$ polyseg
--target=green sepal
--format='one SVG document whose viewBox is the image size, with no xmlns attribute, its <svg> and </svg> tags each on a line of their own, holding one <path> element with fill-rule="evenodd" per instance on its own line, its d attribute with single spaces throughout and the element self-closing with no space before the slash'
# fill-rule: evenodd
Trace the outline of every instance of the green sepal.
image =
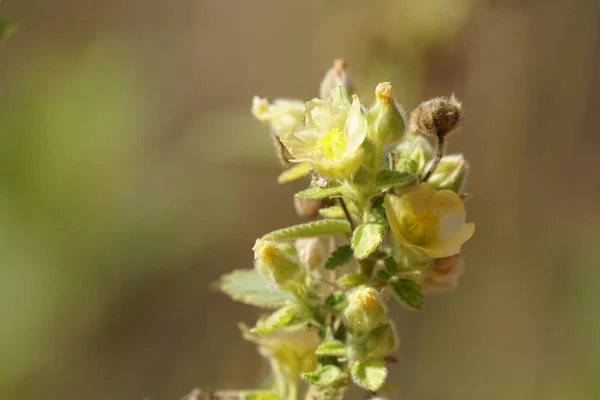
<svg viewBox="0 0 600 400">
<path fill-rule="evenodd" d="M 19 22 L 15 20 L 7 20 L 3 21 L 0 21 L 0 41 L 6 38 L 18 30 L 19 26 Z"/>
<path fill-rule="evenodd" d="M 370 360 L 354 362 L 351 367 L 351 376 L 357 385 L 373 392 L 379 390 L 384 383 L 387 376 L 388 371 L 383 359 L 370 359 Z"/>
<path fill-rule="evenodd" d="M 281 398 L 273 392 L 269 391 L 253 390 L 245 390 L 238 392 L 239 400 L 281 400 Z"/>
<path fill-rule="evenodd" d="M 368 282 L 368 277 L 361 273 L 357 272 L 353 273 L 349 273 L 344 275 L 337 280 L 337 284 L 346 288 L 351 288 L 359 286 L 364 284 Z"/>
<path fill-rule="evenodd" d="M 345 307 L 347 303 L 346 300 L 346 294 L 342 291 L 335 291 L 329 295 L 325 300 L 324 305 L 327 309 L 337 313 L 342 311 Z"/>
<path fill-rule="evenodd" d="M 402 304 L 410 309 L 417 310 L 422 309 L 424 302 L 424 297 L 420 287 L 417 283 L 409 279 L 402 279 L 390 283 L 394 297 Z"/>
<path fill-rule="evenodd" d="M 369 256 L 383 241 L 385 230 L 385 225 L 377 223 L 366 223 L 357 227 L 354 232 L 351 241 L 351 246 L 354 252 L 354 255 L 359 259 L 363 259 Z"/>
<path fill-rule="evenodd" d="M 334 384 L 345 377 L 341 369 L 333 365 L 326 365 L 314 371 L 305 373 L 302 374 L 302 377 L 310 383 L 319 387 L 326 387 Z"/>
<path fill-rule="evenodd" d="M 346 353 L 345 346 L 341 341 L 337 340 L 330 340 L 332 341 L 327 341 L 318 346 L 315 353 L 318 356 L 345 357 Z"/>
<path fill-rule="evenodd" d="M 284 171 L 278 176 L 277 180 L 279 184 L 291 182 L 304 177 L 309 174 L 312 168 L 311 164 L 306 162 L 302 162 L 294 165 L 288 169 Z"/>
<path fill-rule="evenodd" d="M 286 304 L 286 302 L 293 299 L 293 295 L 281 290 L 271 283 L 268 282 L 266 278 L 255 269 L 245 269 L 241 270 L 236 270 L 221 277 L 212 286 L 212 288 L 223 292 L 235 300 L 247 304 L 259 307 L 270 308 L 277 308 Z"/>
<path fill-rule="evenodd" d="M 293 226 L 274 231 L 262 237 L 263 240 L 293 240 L 295 239 L 336 234 L 345 235 L 349 234 L 351 230 L 349 222 L 344 220 L 328 219 L 323 219 Z"/>
<path fill-rule="evenodd" d="M 325 264 L 325 269 L 332 270 L 336 268 L 344 265 L 348 263 L 352 259 L 354 254 L 350 245 L 344 245 L 337 248 L 331 255 Z"/>
<path fill-rule="evenodd" d="M 317 186 L 311 187 L 302 191 L 298 192 L 295 196 L 300 198 L 307 199 L 322 199 L 338 197 L 347 196 L 351 194 L 349 190 L 346 186 L 336 182 L 331 182 L 327 187 L 323 188 Z"/>
<path fill-rule="evenodd" d="M 296 307 L 289 305 L 281 308 L 276 311 L 263 320 L 259 320 L 254 328 L 250 329 L 250 333 L 259 334 L 269 333 L 281 328 L 289 323 L 293 319 L 296 314 Z"/>
<path fill-rule="evenodd" d="M 402 172 L 394 170 L 384 169 L 379 171 L 376 178 L 376 185 L 379 190 L 384 190 L 392 188 L 404 187 L 416 184 L 419 178 L 417 174 L 415 174 L 408 172 Z"/>
</svg>

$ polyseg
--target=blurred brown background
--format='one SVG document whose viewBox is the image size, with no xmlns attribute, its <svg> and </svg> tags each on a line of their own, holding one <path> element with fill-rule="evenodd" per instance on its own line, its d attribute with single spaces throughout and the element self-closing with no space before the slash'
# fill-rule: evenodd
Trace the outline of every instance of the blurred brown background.
<svg viewBox="0 0 600 400">
<path fill-rule="evenodd" d="M 252 322 L 259 312 L 209 290 L 209 283 L 231 269 L 251 266 L 253 240 L 271 229 L 298 222 L 290 198 L 299 185 L 278 186 L 274 180 L 279 170 L 265 129 L 248 114 L 252 96 L 310 98 L 316 96 L 320 79 L 334 57 L 346 57 L 364 100 L 370 101 L 377 81 L 391 80 L 399 101 L 409 110 L 426 98 L 454 93 L 465 102 L 465 128 L 451 140 L 450 150 L 464 152 L 471 165 L 469 219 L 477 224 L 476 235 L 465 248 L 467 271 L 456 292 L 429 298 L 422 314 L 395 308 L 402 342 L 392 380 L 399 389 L 393 399 L 600 399 L 600 290 L 600 162 L 597 154 L 600 144 L 600 3 L 596 0 L 379 0 L 375 1 L 189 0 L 6 0 L 0 7 L 0 17 L 21 19 L 22 29 L 0 47 L 0 399 L 175 399 L 193 388 L 249 388 L 257 383 L 265 369 L 252 344 L 242 341 L 236 322 Z"/>
</svg>

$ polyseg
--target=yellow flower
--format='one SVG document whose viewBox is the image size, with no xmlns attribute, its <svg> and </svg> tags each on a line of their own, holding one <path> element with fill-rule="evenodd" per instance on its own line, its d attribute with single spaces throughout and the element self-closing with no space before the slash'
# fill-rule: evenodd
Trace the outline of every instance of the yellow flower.
<svg viewBox="0 0 600 400">
<path fill-rule="evenodd" d="M 290 153 L 294 157 L 293 162 L 309 162 L 314 165 L 318 172 L 324 176 L 336 179 L 344 179 L 353 173 L 360 167 L 362 160 L 362 152 L 360 148 L 365 138 L 367 131 L 367 121 L 361 110 L 361 106 L 357 96 L 353 96 L 353 102 L 351 106 L 338 106 L 332 102 L 319 99 L 314 99 L 306 104 L 304 113 L 306 126 L 281 136 L 281 140 Z"/>
<path fill-rule="evenodd" d="M 448 257 L 459 253 L 462 245 L 473 235 L 475 227 L 473 223 L 465 223 L 466 213 L 463 203 L 458 195 L 450 190 L 437 191 L 426 184 L 422 184 L 414 190 L 400 197 L 393 195 L 385 195 L 385 207 L 387 219 L 394 236 L 403 244 L 418 249 L 426 255 L 433 258 L 439 258 Z"/>
<path fill-rule="evenodd" d="M 277 99 L 271 104 L 267 99 L 256 96 L 253 99 L 251 112 L 256 119 L 271 127 L 274 133 L 278 136 L 282 134 L 296 130 L 304 123 L 304 117 L 303 112 L 304 106 L 304 102 L 296 100 L 284 99 Z"/>
</svg>

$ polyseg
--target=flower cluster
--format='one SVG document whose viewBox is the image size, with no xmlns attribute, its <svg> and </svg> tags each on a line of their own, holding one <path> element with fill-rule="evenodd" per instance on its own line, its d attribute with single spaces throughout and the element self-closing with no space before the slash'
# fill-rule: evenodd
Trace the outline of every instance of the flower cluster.
<svg viewBox="0 0 600 400">
<path fill-rule="evenodd" d="M 320 96 L 305 103 L 294 100 L 268 101 L 255 96 L 251 110 L 253 115 L 269 127 L 280 146 L 288 168 L 278 178 L 280 184 L 310 176 L 310 186 L 295 195 L 296 211 L 311 221 L 268 233 L 256 241 L 254 248 L 255 269 L 236 271 L 221 278 L 217 286 L 236 299 L 249 304 L 278 310 L 261 318 L 253 328 L 244 328 L 244 337 L 259 344 L 261 354 L 268 359 L 273 370 L 274 384 L 261 391 L 251 391 L 253 398 L 297 400 L 301 381 L 308 381 L 311 398 L 340 398 L 352 383 L 373 393 L 384 389 L 390 358 L 399 341 L 386 301 L 390 296 L 413 311 L 423 308 L 424 295 L 454 289 L 465 269 L 460 250 L 474 233 L 474 224 L 466 222 L 465 200 L 470 197 L 464 190 L 469 167 L 462 154 L 446 155 L 445 150 L 449 135 L 457 130 L 462 120 L 462 104 L 454 97 L 441 97 L 423 102 L 408 117 L 394 96 L 392 85 L 386 81 L 376 86 L 373 105 L 368 106 L 355 95 L 345 62 L 336 60 L 321 84 Z"/>
</svg>

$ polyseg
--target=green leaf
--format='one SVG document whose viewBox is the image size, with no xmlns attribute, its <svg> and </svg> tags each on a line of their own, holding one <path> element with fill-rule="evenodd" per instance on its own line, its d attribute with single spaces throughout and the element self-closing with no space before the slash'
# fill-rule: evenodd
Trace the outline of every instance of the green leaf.
<svg viewBox="0 0 600 400">
<path fill-rule="evenodd" d="M 374 392 L 380 389 L 385 381 L 388 372 L 383 359 L 371 359 L 364 361 L 360 361 L 353 363 L 351 370 L 351 374 L 356 384 L 366 389 Z"/>
<path fill-rule="evenodd" d="M 351 246 L 345 245 L 337 248 L 331 255 L 325 264 L 325 269 L 332 270 L 338 267 L 342 266 L 346 264 L 351 260 L 353 256 L 353 252 Z"/>
<path fill-rule="evenodd" d="M 279 396 L 274 393 L 270 391 L 248 390 L 244 391 L 239 391 L 239 399 L 242 400 L 281 400 Z"/>
<path fill-rule="evenodd" d="M 378 174 L 376 178 L 376 185 L 378 189 L 383 190 L 392 188 L 397 187 L 403 187 L 412 185 L 418 183 L 418 175 L 407 172 L 403 172 L 392 170 L 382 169 Z"/>
<path fill-rule="evenodd" d="M 376 223 L 366 223 L 357 227 L 352 237 L 351 244 L 353 250 L 356 257 L 360 259 L 363 259 L 369 256 L 382 242 L 384 237 L 385 227 L 384 225 Z"/>
<path fill-rule="evenodd" d="M 254 269 L 245 269 L 234 271 L 221 277 L 218 281 L 213 284 L 213 288 L 221 291 L 225 293 L 235 300 L 243 303 L 259 307 L 272 308 L 282 307 L 288 300 L 292 300 L 293 296 L 289 293 L 282 291 L 272 284 L 268 282 L 264 276 Z"/>
<path fill-rule="evenodd" d="M 346 220 L 327 219 L 323 219 L 289 227 L 274 231 L 262 237 L 263 240 L 292 240 L 300 238 L 339 234 L 343 235 L 348 234 L 351 232 L 350 224 Z"/>
<path fill-rule="evenodd" d="M 304 373 L 302 375 L 303 378 L 312 384 L 317 386 L 322 387 L 330 386 L 344 377 L 343 373 L 338 367 L 331 365 L 327 365 L 315 371 Z"/>
<path fill-rule="evenodd" d="M 344 357 L 346 355 L 344 343 L 340 341 L 336 340 L 330 340 L 332 341 L 327 341 L 318 346 L 315 353 L 318 356 L 323 356 Z"/>
<path fill-rule="evenodd" d="M 382 281 L 388 281 L 391 277 L 391 275 L 385 270 L 378 270 L 376 274 L 377 278 Z"/>
<path fill-rule="evenodd" d="M 330 183 L 328 187 L 322 188 L 317 186 L 304 190 L 295 194 L 296 197 L 308 199 L 322 199 L 336 197 L 340 197 L 344 195 L 350 195 L 349 189 L 345 186 L 336 182 L 332 182 L 334 183 Z"/>
<path fill-rule="evenodd" d="M 257 324 L 254 328 L 250 329 L 250 332 L 256 334 L 269 333 L 274 331 L 286 325 L 292 320 L 296 313 L 296 307 L 292 306 L 285 306 L 276 311 L 263 320 L 259 320 Z"/>
<path fill-rule="evenodd" d="M 346 296 L 344 292 L 340 291 L 335 291 L 329 295 L 324 302 L 324 306 L 328 309 L 334 312 L 341 312 L 345 308 L 346 304 Z"/>
<path fill-rule="evenodd" d="M 337 280 L 337 284 L 347 288 L 351 288 L 362 285 L 368 282 L 368 278 L 364 274 L 360 273 L 349 273 L 344 275 Z"/>
<path fill-rule="evenodd" d="M 301 178 L 309 174 L 311 170 L 311 164 L 306 162 L 302 162 L 294 165 L 290 168 L 284 171 L 279 175 L 277 179 L 278 183 L 287 183 Z"/>
<path fill-rule="evenodd" d="M 385 259 L 385 267 L 387 271 L 390 275 L 395 275 L 398 271 L 398 266 L 395 260 L 392 256 L 390 256 Z"/>
<path fill-rule="evenodd" d="M 14 20 L 8 20 L 4 21 L 0 21 L 0 40 L 2 40 L 6 38 L 12 34 L 17 30 L 19 26 L 19 22 Z"/>
<path fill-rule="evenodd" d="M 400 303 L 406 306 L 411 309 L 419 310 L 423 307 L 424 301 L 424 297 L 422 293 L 419 285 L 413 281 L 408 279 L 401 279 L 395 282 L 391 282 L 390 285 L 393 290 L 394 296 Z"/>
</svg>

